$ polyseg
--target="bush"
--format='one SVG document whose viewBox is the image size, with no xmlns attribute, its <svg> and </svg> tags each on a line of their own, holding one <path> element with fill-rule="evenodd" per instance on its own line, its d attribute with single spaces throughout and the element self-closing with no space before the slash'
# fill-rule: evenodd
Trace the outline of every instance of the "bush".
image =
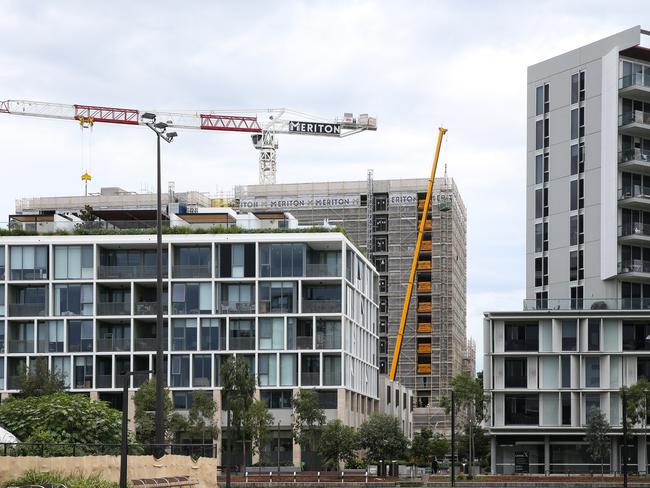
<svg viewBox="0 0 650 488">
<path fill-rule="evenodd" d="M 62 484 L 69 488 L 119 488 L 118 482 L 110 482 L 103 479 L 97 475 L 85 476 L 81 473 L 67 474 L 60 472 L 56 472 L 42 473 L 35 470 L 32 470 L 25 473 L 20 477 L 7 481 L 2 484 L 3 487 L 33 485 Z"/>
</svg>

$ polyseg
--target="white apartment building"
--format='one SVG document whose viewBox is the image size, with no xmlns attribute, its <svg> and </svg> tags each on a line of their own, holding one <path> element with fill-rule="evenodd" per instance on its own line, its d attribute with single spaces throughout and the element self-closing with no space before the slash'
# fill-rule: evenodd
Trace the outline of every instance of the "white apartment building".
<svg viewBox="0 0 650 488">
<path fill-rule="evenodd" d="M 281 440 L 270 444 L 271 459 L 276 459 L 278 443 L 283 461 L 300 463 L 301 449 L 291 441 L 291 397 L 298 388 L 316 389 L 328 419 L 337 418 L 354 427 L 379 408 L 377 347 L 378 275 L 372 265 L 341 232 L 269 232 L 265 233 L 163 234 L 165 372 L 176 409 L 189 409 L 192 389 L 210 390 L 220 407 L 220 367 L 229 355 L 243 355 L 256 375 L 259 397 L 266 402 L 281 427 Z M 149 378 L 148 370 L 155 369 L 156 317 L 155 234 L 131 235 L 118 232 L 114 235 L 9 235 L 0 237 L 0 394 L 4 397 L 16 392 L 17 376 L 37 358 L 46 357 L 50 367 L 63 371 L 69 391 L 87 394 L 120 405 L 123 371 L 134 371 L 131 386 L 134 390 Z"/>
<path fill-rule="evenodd" d="M 489 421 L 493 473 L 509 473 L 523 468 L 536 473 L 600 471 L 600 463 L 591 459 L 586 451 L 585 426 L 595 410 L 604 413 L 612 427 L 610 434 L 612 450 L 606 469 L 621 471 L 623 456 L 627 457 L 630 470 L 647 471 L 648 455 L 645 435 L 635 434 L 627 451 L 622 448 L 622 403 L 619 393 L 621 387 L 632 385 L 641 377 L 650 377 L 650 225 L 650 91 L 650 50 L 641 46 L 642 35 L 649 34 L 638 26 L 528 67 L 527 140 L 526 294 L 523 312 L 489 312 L 485 314 L 484 340 L 484 384 L 492 403 Z M 515 460 L 528 458 L 528 469 Z"/>
</svg>

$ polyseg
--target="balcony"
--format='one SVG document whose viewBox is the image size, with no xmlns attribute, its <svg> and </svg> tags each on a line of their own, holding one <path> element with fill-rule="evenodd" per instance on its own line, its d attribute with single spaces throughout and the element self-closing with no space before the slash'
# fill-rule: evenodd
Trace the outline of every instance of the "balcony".
<svg viewBox="0 0 650 488">
<path fill-rule="evenodd" d="M 316 386 L 320 385 L 320 372 L 301 372 L 301 382 L 302 386 Z"/>
<path fill-rule="evenodd" d="M 34 340 L 8 340 L 8 353 L 34 353 Z"/>
<path fill-rule="evenodd" d="M 130 351 L 131 342 L 129 338 L 97 338 L 97 352 L 126 352 Z"/>
<path fill-rule="evenodd" d="M 624 113 L 619 116 L 619 133 L 637 137 L 647 137 L 650 133 L 650 113 L 639 110 L 636 110 Z"/>
<path fill-rule="evenodd" d="M 624 298 L 620 299 L 610 298 L 584 298 L 582 299 L 525 299 L 523 305 L 524 310 L 529 311 L 570 310 L 623 310 L 650 309 L 650 299 L 634 298 Z"/>
<path fill-rule="evenodd" d="M 256 342 L 254 337 L 230 337 L 229 342 L 229 350 L 255 350 L 255 342 Z"/>
<path fill-rule="evenodd" d="M 638 173 L 650 174 L 650 150 L 638 148 L 632 148 L 621 151 L 618 156 L 619 167 L 623 170 L 629 170 Z"/>
<path fill-rule="evenodd" d="M 623 244 L 636 245 L 646 245 L 650 244 L 650 225 L 637 222 L 633 222 L 619 227 L 618 230 L 619 241 Z"/>
<path fill-rule="evenodd" d="M 133 377 L 133 388 L 138 388 L 145 383 L 148 382 L 150 378 L 150 374 L 146 372 L 137 372 L 132 375 Z"/>
<path fill-rule="evenodd" d="M 255 303 L 249 302 L 221 302 L 221 309 L 220 313 L 225 314 L 255 314 Z"/>
<path fill-rule="evenodd" d="M 95 378 L 95 387 L 98 388 L 112 388 L 112 375 L 101 375 L 97 374 Z"/>
<path fill-rule="evenodd" d="M 211 267 L 206 265 L 173 265 L 173 278 L 211 278 Z"/>
<path fill-rule="evenodd" d="M 313 337 L 311 336 L 296 336 L 295 341 L 295 345 L 296 349 L 300 350 L 313 349 Z"/>
<path fill-rule="evenodd" d="M 9 304 L 8 307 L 9 317 L 38 317 L 47 315 L 47 304 L 43 303 L 42 304 L 24 303 L 19 304 Z"/>
<path fill-rule="evenodd" d="M 645 76 L 645 73 L 641 72 L 637 73 L 633 73 L 619 78 L 619 94 L 623 96 L 639 100 L 650 101 L 650 76 Z"/>
<path fill-rule="evenodd" d="M 302 313 L 341 313 L 341 300 L 313 300 L 303 299 L 302 304 Z"/>
<path fill-rule="evenodd" d="M 647 187 L 639 185 L 633 185 L 635 186 L 620 189 L 618 193 L 618 202 L 620 207 L 641 210 L 648 210 L 650 207 L 650 187 Z"/>
<path fill-rule="evenodd" d="M 331 265 L 329 264 L 306 264 L 306 277 L 341 277 L 341 268 L 340 264 Z"/>
<path fill-rule="evenodd" d="M 135 303 L 135 315 L 156 315 L 158 309 L 157 302 L 153 301 L 144 301 Z M 166 315 L 168 314 L 168 306 L 165 300 L 163 306 L 163 314 Z"/>
<path fill-rule="evenodd" d="M 129 302 L 97 302 L 97 315 L 104 315 L 108 316 L 119 315 L 129 315 L 131 306 Z"/>
<path fill-rule="evenodd" d="M 135 344 L 135 351 L 155 351 L 156 347 L 157 341 L 155 337 L 153 338 L 150 337 L 146 338 L 134 338 Z M 164 340 L 164 350 L 168 349 L 166 340 Z"/>
<path fill-rule="evenodd" d="M 20 384 L 22 376 L 16 375 L 9 375 L 7 378 L 7 389 L 10 390 L 17 390 L 20 388 Z"/>
<path fill-rule="evenodd" d="M 156 266 L 143 265 L 123 266 L 99 265 L 98 275 L 99 279 L 152 279 L 156 278 Z M 168 274 L 167 266 L 163 264 L 163 277 L 166 278 Z"/>
</svg>

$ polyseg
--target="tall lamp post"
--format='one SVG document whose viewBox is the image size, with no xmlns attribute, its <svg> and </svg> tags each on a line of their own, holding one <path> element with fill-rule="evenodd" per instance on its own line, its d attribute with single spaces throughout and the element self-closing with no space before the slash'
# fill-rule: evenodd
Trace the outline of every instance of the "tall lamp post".
<svg viewBox="0 0 650 488">
<path fill-rule="evenodd" d="M 177 132 L 167 132 L 168 124 L 161 122 L 156 122 L 156 115 L 148 112 L 141 115 L 141 119 L 150 129 L 156 133 L 157 147 L 157 214 L 156 218 L 157 238 L 156 254 L 157 258 L 157 268 L 156 272 L 157 284 L 157 290 L 156 305 L 157 309 L 156 328 L 156 363 L 155 374 L 156 382 L 155 415 L 155 455 L 158 459 L 164 455 L 164 389 L 165 379 L 164 375 L 163 340 L 163 309 L 162 298 L 163 294 L 162 275 L 162 214 L 161 191 L 161 156 L 160 143 L 161 139 L 170 144 L 177 135 Z"/>
<path fill-rule="evenodd" d="M 136 373 L 132 371 L 126 371 L 122 373 L 123 377 L 123 388 L 122 411 L 122 423 L 120 463 L 120 473 L 119 488 L 127 488 L 127 474 L 128 452 L 128 392 L 130 381 L 130 377 Z M 152 369 L 147 371 L 140 371 L 137 373 L 153 373 Z"/>
</svg>

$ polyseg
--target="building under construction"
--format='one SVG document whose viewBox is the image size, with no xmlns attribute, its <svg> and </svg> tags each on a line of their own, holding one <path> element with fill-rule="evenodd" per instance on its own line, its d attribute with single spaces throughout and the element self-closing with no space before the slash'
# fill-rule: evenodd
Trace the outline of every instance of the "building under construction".
<svg viewBox="0 0 650 488">
<path fill-rule="evenodd" d="M 302 224 L 316 224 L 325 222 L 345 228 L 352 240 L 370 255 L 379 273 L 379 362 L 380 374 L 389 371 L 400 320 L 419 223 L 427 188 L 428 179 L 374 180 L 371 171 L 366 181 L 307 183 L 239 186 L 235 189 L 234 201 L 241 211 L 288 211 Z M 466 210 L 453 178 L 442 178 L 435 181 L 430 215 L 425 224 L 425 233 L 416 273 L 415 299 L 411 300 L 396 379 L 415 391 L 414 428 L 445 423 L 445 417 L 437 406 L 439 395 L 447 391 L 451 378 L 461 371 L 474 372 L 475 361 L 474 343 L 466 338 Z"/>
</svg>

